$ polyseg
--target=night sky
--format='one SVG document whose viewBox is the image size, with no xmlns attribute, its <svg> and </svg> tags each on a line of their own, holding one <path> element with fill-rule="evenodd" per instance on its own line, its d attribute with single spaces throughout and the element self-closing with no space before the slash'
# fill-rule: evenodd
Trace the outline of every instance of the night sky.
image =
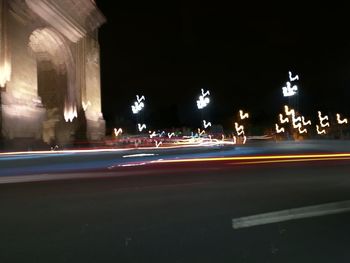
<svg viewBox="0 0 350 263">
<path fill-rule="evenodd" d="M 184 125 L 199 128 L 201 113 L 197 110 L 195 100 L 200 94 L 200 88 L 210 89 L 212 102 L 203 115 L 214 123 L 222 124 L 226 127 L 240 108 L 248 110 L 251 114 L 256 125 L 273 125 L 277 115 L 288 100 L 283 98 L 281 88 L 288 79 L 288 71 L 299 74 L 299 110 L 307 116 L 316 117 L 316 110 L 328 112 L 338 111 L 344 114 L 349 114 L 348 100 L 350 92 L 350 22 L 348 14 L 350 10 L 345 4 L 324 4 L 320 2 L 294 3 L 267 4 L 263 1 L 232 1 L 226 5 L 216 0 L 206 4 L 198 1 L 163 1 L 162 5 L 145 2 L 97 0 L 97 4 L 108 20 L 100 30 L 102 98 L 103 112 L 108 127 L 133 127 L 136 121 L 129 107 L 137 94 L 144 94 L 147 99 L 145 112 L 140 116 L 150 127 L 159 128 L 180 127 Z"/>
</svg>

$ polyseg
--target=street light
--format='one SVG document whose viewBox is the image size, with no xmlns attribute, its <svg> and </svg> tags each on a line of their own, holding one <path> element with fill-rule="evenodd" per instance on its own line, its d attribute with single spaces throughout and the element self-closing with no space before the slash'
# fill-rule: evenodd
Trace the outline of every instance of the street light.
<svg viewBox="0 0 350 263">
<path fill-rule="evenodd" d="M 202 109 L 206 107 L 210 102 L 210 97 L 209 99 L 210 92 L 208 89 L 205 93 L 203 89 L 201 89 L 202 95 L 200 95 L 198 100 L 196 101 L 197 103 L 197 107 L 198 109 Z"/>
<path fill-rule="evenodd" d="M 145 97 L 143 96 L 139 97 L 139 95 L 136 95 L 137 100 L 134 103 L 131 107 L 133 114 L 137 114 L 143 109 L 145 105 L 143 101 L 145 101 Z"/>
</svg>

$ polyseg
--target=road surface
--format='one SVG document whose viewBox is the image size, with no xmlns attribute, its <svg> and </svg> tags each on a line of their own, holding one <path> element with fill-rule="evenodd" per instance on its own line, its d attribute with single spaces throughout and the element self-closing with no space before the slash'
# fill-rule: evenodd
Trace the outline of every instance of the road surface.
<svg viewBox="0 0 350 263">
<path fill-rule="evenodd" d="M 213 161 L 149 163 L 145 165 L 94 170 L 91 177 L 87 176 L 74 179 L 7 184 L 0 184 L 0 262 L 350 262 L 350 213 L 345 212 L 273 223 L 241 228 L 233 228 L 233 220 L 288 209 L 333 203 L 339 204 L 350 199 L 350 161 L 346 159 L 314 160 L 290 162 L 249 162 L 238 160 L 223 160 Z M 118 176 L 124 172 L 128 176 Z"/>
</svg>

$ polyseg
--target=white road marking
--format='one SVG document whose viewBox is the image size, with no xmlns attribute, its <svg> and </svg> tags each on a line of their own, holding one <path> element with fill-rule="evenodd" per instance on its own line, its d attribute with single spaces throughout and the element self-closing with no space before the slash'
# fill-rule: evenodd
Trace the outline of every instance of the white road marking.
<svg viewBox="0 0 350 263">
<path fill-rule="evenodd" d="M 250 227 L 255 226 L 286 221 L 299 219 L 327 215 L 348 212 L 350 211 L 350 200 L 346 200 L 348 201 L 343 201 L 323 204 L 319 205 L 309 206 L 298 208 L 284 210 L 260 214 L 244 217 L 232 219 L 232 227 L 235 229 Z"/>
</svg>

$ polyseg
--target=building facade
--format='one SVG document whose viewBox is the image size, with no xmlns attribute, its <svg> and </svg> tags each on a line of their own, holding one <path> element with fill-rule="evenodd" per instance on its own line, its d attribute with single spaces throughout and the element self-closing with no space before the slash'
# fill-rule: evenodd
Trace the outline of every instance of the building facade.
<svg viewBox="0 0 350 263">
<path fill-rule="evenodd" d="M 0 0 L 0 66 L 1 132 L 3 140 L 15 140 L 19 138 L 30 138 L 42 141 L 48 144 L 66 144 L 78 139 L 98 140 L 104 137 L 105 131 L 105 124 L 101 110 L 100 67 L 98 35 L 98 28 L 106 21 L 93 0 Z"/>
</svg>

